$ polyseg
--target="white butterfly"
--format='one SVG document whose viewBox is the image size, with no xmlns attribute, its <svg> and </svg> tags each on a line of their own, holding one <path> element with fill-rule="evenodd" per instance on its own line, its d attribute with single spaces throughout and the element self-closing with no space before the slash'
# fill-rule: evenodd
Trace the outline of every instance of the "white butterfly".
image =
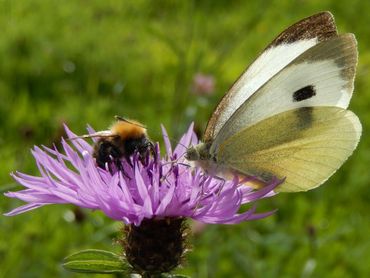
<svg viewBox="0 0 370 278">
<path fill-rule="evenodd" d="M 234 84 L 218 105 L 208 123 L 204 137 L 204 142 L 189 148 L 186 155 L 188 160 L 195 160 L 208 171 L 225 175 L 232 173 L 258 177 L 262 181 L 269 181 L 273 176 L 287 179 L 278 187 L 277 191 L 293 192 L 310 190 L 322 184 L 339 168 L 352 153 L 359 142 L 362 128 L 358 117 L 347 109 L 352 95 L 358 53 L 356 40 L 354 34 L 344 34 L 338 35 L 332 14 L 328 12 L 322 12 L 299 21 L 280 34 L 249 67 Z"/>
</svg>

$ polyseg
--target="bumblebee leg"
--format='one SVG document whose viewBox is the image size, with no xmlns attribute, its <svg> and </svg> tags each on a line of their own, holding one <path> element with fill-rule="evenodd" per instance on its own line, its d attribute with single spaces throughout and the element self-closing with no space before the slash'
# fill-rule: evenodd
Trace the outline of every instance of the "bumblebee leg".
<svg viewBox="0 0 370 278">
<path fill-rule="evenodd" d="M 157 155 L 154 143 L 150 141 L 148 141 L 147 146 L 147 147 L 152 155 L 153 155 L 156 160 L 157 156 Z"/>
<path fill-rule="evenodd" d="M 130 158 L 132 157 L 128 155 L 125 155 L 124 157 L 127 163 L 132 167 L 133 167 L 133 164 Z"/>
<path fill-rule="evenodd" d="M 155 148 L 155 145 L 149 140 L 147 140 L 143 146 L 140 147 L 138 151 L 140 155 L 140 159 L 143 164 L 146 165 L 149 163 L 149 155 L 152 155 L 156 161 L 157 156 Z"/>
<path fill-rule="evenodd" d="M 120 158 L 116 158 L 114 162 L 116 167 L 118 171 L 120 171 L 123 175 L 124 176 L 129 179 L 131 179 L 125 171 Z M 128 163 L 132 166 L 129 161 Z"/>
</svg>

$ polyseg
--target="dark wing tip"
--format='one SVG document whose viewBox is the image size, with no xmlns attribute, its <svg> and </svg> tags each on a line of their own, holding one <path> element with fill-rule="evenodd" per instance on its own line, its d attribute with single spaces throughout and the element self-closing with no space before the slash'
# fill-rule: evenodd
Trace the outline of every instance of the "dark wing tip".
<svg viewBox="0 0 370 278">
<path fill-rule="evenodd" d="M 290 26 L 274 39 L 271 44 L 267 48 L 286 43 L 287 44 L 292 43 L 296 41 L 309 39 L 316 38 L 320 41 L 326 40 L 332 37 L 337 36 L 337 31 L 333 15 L 329 11 L 325 11 L 313 15 L 303 19 Z"/>
</svg>

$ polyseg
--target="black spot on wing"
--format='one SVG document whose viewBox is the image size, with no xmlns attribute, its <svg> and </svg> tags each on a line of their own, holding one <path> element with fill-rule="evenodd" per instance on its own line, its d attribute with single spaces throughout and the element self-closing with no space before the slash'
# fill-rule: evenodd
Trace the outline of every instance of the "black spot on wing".
<svg viewBox="0 0 370 278">
<path fill-rule="evenodd" d="M 316 92 L 314 86 L 310 85 L 305 87 L 304 87 L 298 90 L 293 93 L 293 102 L 297 102 L 305 100 L 310 98 L 316 95 Z"/>
</svg>

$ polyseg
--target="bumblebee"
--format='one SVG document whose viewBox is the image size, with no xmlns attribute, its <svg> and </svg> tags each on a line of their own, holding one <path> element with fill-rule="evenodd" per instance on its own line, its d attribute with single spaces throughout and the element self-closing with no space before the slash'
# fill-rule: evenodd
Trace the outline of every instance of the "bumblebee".
<svg viewBox="0 0 370 278">
<path fill-rule="evenodd" d="M 95 133 L 78 137 L 76 138 L 90 138 L 95 137 L 99 138 L 94 145 L 93 157 L 96 159 L 97 166 L 103 169 L 106 169 L 106 164 L 112 171 L 111 164 L 113 162 L 117 169 L 122 170 L 121 158 L 125 158 L 130 165 L 131 163 L 130 158 L 134 153 L 138 153 L 142 162 L 144 162 L 149 153 L 154 153 L 154 145 L 147 136 L 146 128 L 140 123 L 136 121 L 123 118 L 119 116 L 115 116 L 116 121 L 109 130 L 100 131 Z"/>
</svg>

